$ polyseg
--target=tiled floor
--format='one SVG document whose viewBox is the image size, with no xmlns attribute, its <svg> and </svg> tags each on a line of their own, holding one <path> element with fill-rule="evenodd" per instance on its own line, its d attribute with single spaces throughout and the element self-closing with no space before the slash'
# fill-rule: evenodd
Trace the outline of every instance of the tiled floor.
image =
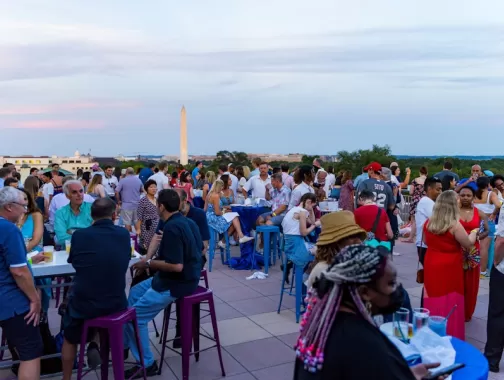
<svg viewBox="0 0 504 380">
<path fill-rule="evenodd" d="M 223 351 L 223 356 L 227 380 L 275 380 L 292 379 L 294 355 L 292 348 L 298 335 L 298 326 L 295 322 L 293 297 L 285 296 L 281 313 L 277 314 L 281 277 L 279 265 L 270 269 L 270 276 L 265 280 L 245 280 L 250 271 L 234 271 L 222 266 L 216 257 L 213 270 L 209 275 L 210 286 L 214 292 L 219 330 Z M 399 243 L 396 250 L 403 255 L 394 258 L 400 279 L 409 293 L 413 306 L 419 306 L 421 289 L 415 281 L 417 262 L 415 249 L 412 245 Z M 483 349 L 486 338 L 486 320 L 488 301 L 488 280 L 482 280 L 475 314 L 473 320 L 466 324 L 467 341 L 479 349 Z M 190 379 L 201 380 L 221 379 L 218 357 L 216 348 L 201 353 L 198 364 L 191 358 Z M 167 349 L 164 361 L 163 375 L 151 379 L 181 379 L 181 357 Z M 152 329 L 151 338 L 151 346 L 156 357 L 159 361 L 161 347 Z M 50 326 L 57 330 L 60 322 L 54 308 L 50 312 Z M 202 320 L 202 329 L 212 335 L 212 326 L 208 317 Z M 201 338 L 201 348 L 208 347 L 211 342 L 205 338 Z M 490 375 L 489 379 L 504 379 L 504 373 Z M 6 378 L 8 371 L 0 371 L 0 379 Z M 161 327 L 161 316 L 157 316 L 157 327 Z M 99 375 L 93 374 L 86 378 L 98 379 Z M 170 330 L 170 337 L 174 336 L 174 330 Z M 236 247 L 232 253 L 239 255 Z M 504 361 L 501 366 L 504 370 Z"/>
</svg>

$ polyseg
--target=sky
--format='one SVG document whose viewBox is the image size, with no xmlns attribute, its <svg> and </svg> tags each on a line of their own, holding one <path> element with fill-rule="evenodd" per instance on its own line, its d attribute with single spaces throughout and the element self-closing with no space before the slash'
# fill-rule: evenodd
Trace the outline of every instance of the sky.
<svg viewBox="0 0 504 380">
<path fill-rule="evenodd" d="M 99 0 L 0 0 L 0 155 L 71 155 L 76 150 L 98 156 L 179 153 L 180 108 L 185 105 L 187 112 L 189 154 L 213 154 L 220 150 L 278 153 L 336 154 L 340 150 L 369 149 L 373 144 L 390 145 L 394 154 L 427 155 L 503 155 L 500 138 L 504 125 L 504 23 L 504 0 L 311 0 L 183 0 Z"/>
</svg>

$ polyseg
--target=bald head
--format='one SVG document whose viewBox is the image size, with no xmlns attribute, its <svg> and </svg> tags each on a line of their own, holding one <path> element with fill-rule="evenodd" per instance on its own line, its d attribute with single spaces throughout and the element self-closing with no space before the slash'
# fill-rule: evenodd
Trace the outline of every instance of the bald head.
<svg viewBox="0 0 504 380">
<path fill-rule="evenodd" d="M 477 165 L 473 165 L 471 171 L 472 169 L 472 175 L 476 175 L 479 176 L 483 175 L 481 168 L 481 166 L 480 166 L 476 164 Z"/>
</svg>

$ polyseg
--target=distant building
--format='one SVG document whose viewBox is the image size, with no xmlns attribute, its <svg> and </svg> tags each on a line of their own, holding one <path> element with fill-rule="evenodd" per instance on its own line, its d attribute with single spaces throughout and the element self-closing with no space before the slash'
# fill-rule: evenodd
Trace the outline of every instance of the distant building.
<svg viewBox="0 0 504 380">
<path fill-rule="evenodd" d="M 91 167 L 95 164 L 94 157 L 87 155 L 80 156 L 79 151 L 75 151 L 74 156 L 67 157 L 52 155 L 54 156 L 35 156 L 31 155 L 11 156 L 0 156 L 0 166 L 6 163 L 13 163 L 18 171 L 22 168 L 31 168 L 44 169 L 49 168 L 52 164 L 56 163 L 60 165 L 60 168 L 75 173 L 79 169 L 83 169 L 84 171 L 91 170 Z"/>
</svg>

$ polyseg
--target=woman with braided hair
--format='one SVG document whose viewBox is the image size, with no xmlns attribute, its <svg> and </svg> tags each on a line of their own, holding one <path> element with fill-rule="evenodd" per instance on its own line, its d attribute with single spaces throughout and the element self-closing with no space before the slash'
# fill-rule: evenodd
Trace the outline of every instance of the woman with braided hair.
<svg viewBox="0 0 504 380">
<path fill-rule="evenodd" d="M 379 249 L 358 244 L 346 247 L 336 255 L 332 264 L 315 283 L 308 296 L 309 300 L 306 312 L 301 323 L 301 332 L 296 345 L 296 357 L 294 380 L 364 379 L 419 380 L 429 374 L 429 369 L 437 367 L 440 363 L 422 364 L 410 368 L 395 345 L 378 330 L 372 315 L 393 313 L 401 307 L 404 294 L 402 286 L 396 279 L 397 273 L 388 253 Z"/>
</svg>

